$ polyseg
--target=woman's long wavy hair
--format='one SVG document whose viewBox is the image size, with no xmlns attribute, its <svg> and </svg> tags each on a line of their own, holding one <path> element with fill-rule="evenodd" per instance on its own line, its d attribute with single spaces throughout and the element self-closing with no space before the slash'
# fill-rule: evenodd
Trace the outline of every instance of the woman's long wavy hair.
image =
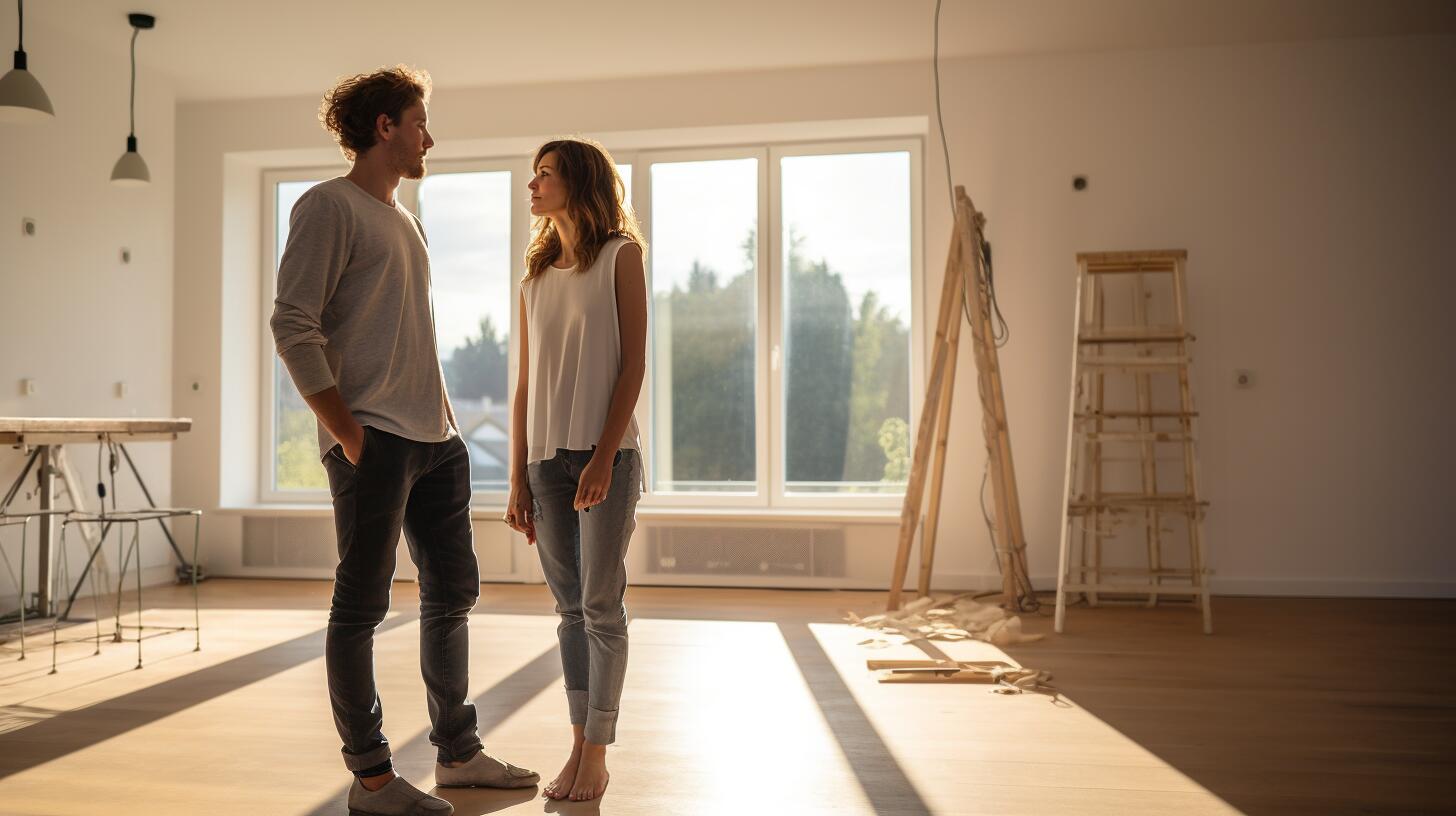
<svg viewBox="0 0 1456 816">
<path fill-rule="evenodd" d="M 636 217 L 625 197 L 625 187 L 607 150 L 594 140 L 578 137 L 545 142 L 536 152 L 532 167 L 534 174 L 545 155 L 555 152 L 557 176 L 567 189 L 567 212 L 577 231 L 576 257 L 578 270 L 589 269 L 608 240 L 615 237 L 624 237 L 637 244 L 645 254 L 646 248 Z M 561 255 L 562 243 L 560 234 L 550 216 L 539 216 L 532 223 L 532 236 L 525 255 L 526 273 L 522 282 L 528 282 L 544 272 L 548 265 Z"/>
</svg>

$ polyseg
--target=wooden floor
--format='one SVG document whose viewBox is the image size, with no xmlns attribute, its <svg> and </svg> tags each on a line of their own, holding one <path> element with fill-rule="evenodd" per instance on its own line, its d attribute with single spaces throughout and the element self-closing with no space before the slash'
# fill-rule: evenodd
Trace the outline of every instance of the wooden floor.
<svg viewBox="0 0 1456 816">
<path fill-rule="evenodd" d="M 881 593 L 635 588 L 630 593 L 632 655 L 609 792 L 596 803 L 547 803 L 536 792 L 443 791 L 458 813 L 776 814 L 1406 814 L 1451 812 L 1456 741 L 1454 602 L 1217 599 L 1217 635 L 1202 636 L 1195 613 L 1179 609 L 1072 609 L 1067 634 L 1010 649 L 1014 660 L 1053 671 L 1071 706 L 1033 695 L 1008 698 L 971 685 L 880 685 L 864 668 L 865 658 L 920 657 L 911 646 L 874 649 L 858 644 L 870 634 L 842 624 L 841 611 L 878 612 Z M 32 636 L 24 662 L 13 636 L 0 646 L 0 810 L 6 814 L 340 814 L 347 782 L 327 703 L 321 647 L 330 587 L 326 582 L 211 580 L 203 585 L 203 651 L 194 654 L 190 632 L 145 640 L 145 667 L 135 671 L 136 644 L 62 644 L 58 674 L 50 675 L 49 637 Z M 550 603 L 542 587 L 487 585 L 472 620 L 472 686 L 486 749 L 551 776 L 564 759 L 568 736 Z M 414 586 L 400 583 L 376 646 L 377 672 L 398 767 L 425 788 L 431 784 L 433 755 L 419 674 Z M 189 596 L 177 588 L 147 590 L 148 622 L 190 622 Z M 955 658 L 992 659 L 999 651 L 976 643 L 942 645 Z M 1049 618 L 1031 617 L 1028 631 L 1050 631 Z M 70 637 L 95 631 L 89 623 L 62 631 Z"/>
</svg>

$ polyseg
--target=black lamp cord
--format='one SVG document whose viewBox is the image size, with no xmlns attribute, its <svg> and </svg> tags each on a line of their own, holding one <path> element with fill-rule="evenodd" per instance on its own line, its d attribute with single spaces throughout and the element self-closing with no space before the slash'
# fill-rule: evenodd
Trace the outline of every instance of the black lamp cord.
<svg viewBox="0 0 1456 816">
<path fill-rule="evenodd" d="M 134 27 L 131 42 L 131 71 L 130 104 L 129 106 L 130 118 L 129 138 L 135 139 L 135 113 L 134 115 L 135 101 L 136 71 L 135 48 L 136 41 L 140 31 L 139 28 Z"/>
<path fill-rule="evenodd" d="M 108 438 L 98 442 L 97 467 L 98 479 L 97 490 L 101 505 L 102 514 L 105 515 L 105 506 L 108 493 L 106 482 L 108 470 L 111 484 L 110 493 L 113 514 L 117 508 L 115 481 L 119 465 L 117 454 L 116 443 Z M 103 449 L 109 451 L 109 467 L 103 471 Z"/>
<path fill-rule="evenodd" d="M 19 21 L 18 42 L 17 49 L 14 53 L 14 67 L 19 70 L 25 70 L 27 66 L 26 56 L 23 45 L 24 22 L 23 7 L 23 0 L 17 0 L 18 15 Z"/>
</svg>

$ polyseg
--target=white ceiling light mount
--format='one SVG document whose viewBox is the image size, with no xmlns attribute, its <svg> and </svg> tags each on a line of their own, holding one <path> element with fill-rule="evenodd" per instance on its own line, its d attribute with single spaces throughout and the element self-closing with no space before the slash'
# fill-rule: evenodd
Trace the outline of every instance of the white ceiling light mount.
<svg viewBox="0 0 1456 816">
<path fill-rule="evenodd" d="M 111 174 L 111 181 L 118 186 L 141 186 L 150 182 L 149 169 L 137 150 L 137 140 L 135 134 L 135 105 L 136 67 L 135 48 L 137 36 L 141 30 L 149 30 L 155 26 L 156 19 L 152 15 L 140 13 L 130 13 L 127 20 L 133 29 L 131 44 L 131 70 L 130 127 L 126 151 L 116 163 Z"/>
<path fill-rule="evenodd" d="M 27 55 L 23 47 L 23 0 L 16 0 L 19 22 L 18 48 L 14 53 L 14 68 L 0 78 L 0 122 L 44 122 L 55 116 L 52 104 L 38 80 L 28 70 Z"/>
</svg>

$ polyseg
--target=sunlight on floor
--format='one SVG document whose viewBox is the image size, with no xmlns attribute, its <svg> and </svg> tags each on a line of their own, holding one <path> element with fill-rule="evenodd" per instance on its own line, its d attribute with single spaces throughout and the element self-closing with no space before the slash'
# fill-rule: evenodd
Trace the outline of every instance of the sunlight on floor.
<svg viewBox="0 0 1456 816">
<path fill-rule="evenodd" d="M 1110 813 L 1237 813 L 1222 801 L 1076 705 L 1058 707 L 1040 695 L 1004 696 L 977 685 L 881 685 L 865 667 L 866 658 L 921 658 L 914 647 L 864 648 L 865 632 L 847 625 L 637 618 L 632 621 L 632 651 L 609 793 L 600 804 L 542 803 L 537 792 L 441 791 L 463 813 L 509 812 L 720 813 L 1033 813 L 1050 804 Z M 316 610 L 204 609 L 203 652 L 192 653 L 190 632 L 148 639 L 146 667 L 136 672 L 134 645 L 105 642 L 99 657 L 90 643 L 62 644 L 57 675 L 49 675 L 49 638 L 34 637 L 23 664 L 9 654 L 0 666 L 0 732 L 7 755 L 39 751 L 46 761 L 24 763 L 0 784 L 7 813 L 89 814 L 103 800 L 111 813 L 185 812 L 204 802 L 208 813 L 314 814 L 337 811 L 347 783 L 327 702 L 321 613 Z M 552 779 L 566 757 L 570 736 L 555 641 L 555 616 L 492 613 L 472 615 L 471 685 L 487 750 Z M 418 626 L 412 612 L 390 617 L 376 638 L 375 667 L 399 771 L 428 788 L 434 759 L 418 662 Z M 943 644 L 956 659 L 1007 659 L 999 649 L 980 642 Z M 93 769 L 120 766 L 139 769 L 123 782 Z M 147 613 L 157 622 L 191 613 L 173 609 Z"/>
</svg>

